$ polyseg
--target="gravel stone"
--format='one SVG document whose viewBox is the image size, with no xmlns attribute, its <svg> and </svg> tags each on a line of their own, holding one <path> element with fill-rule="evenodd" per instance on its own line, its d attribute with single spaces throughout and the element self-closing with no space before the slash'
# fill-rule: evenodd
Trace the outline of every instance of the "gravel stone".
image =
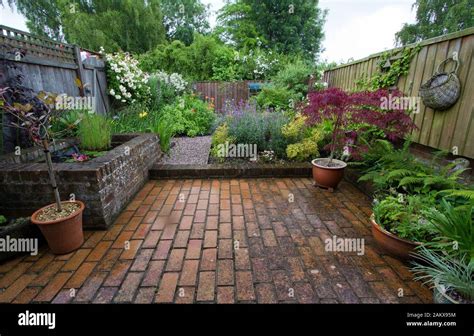
<svg viewBox="0 0 474 336">
<path fill-rule="evenodd" d="M 192 138 L 186 137 L 174 138 L 172 141 L 172 146 L 169 153 L 164 155 L 158 163 L 171 165 L 194 164 L 207 164 L 208 162 L 211 145 L 211 136 L 203 136 L 201 137 L 196 137 Z"/>
</svg>

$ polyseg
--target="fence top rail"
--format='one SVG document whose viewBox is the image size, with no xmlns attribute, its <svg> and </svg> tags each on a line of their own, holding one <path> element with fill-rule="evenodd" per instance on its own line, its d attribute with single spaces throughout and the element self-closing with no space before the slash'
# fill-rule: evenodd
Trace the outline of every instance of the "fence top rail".
<svg viewBox="0 0 474 336">
<path fill-rule="evenodd" d="M 33 44 L 40 44 L 34 41 L 40 41 L 47 44 L 43 46 L 47 47 L 49 46 L 50 48 L 59 49 L 63 51 L 74 48 L 74 45 L 63 42 L 56 41 L 52 39 L 41 36 L 36 35 L 26 32 L 9 27 L 8 26 L 0 25 L 0 35 L 8 39 L 18 39 L 18 35 L 29 38 L 23 41 Z M 16 35 L 15 37 L 11 36 L 11 33 L 14 33 Z M 52 44 L 55 47 L 51 47 Z"/>
<path fill-rule="evenodd" d="M 339 69 L 368 61 L 371 59 L 379 57 L 383 55 L 388 52 L 389 53 L 395 53 L 401 51 L 405 48 L 408 48 L 418 46 L 424 47 L 429 45 L 434 44 L 445 41 L 463 37 L 474 34 L 474 26 L 460 31 L 440 36 L 432 38 L 426 40 L 400 47 L 376 53 L 364 58 L 357 60 L 344 64 L 326 70 L 326 72 L 334 71 Z"/>
</svg>

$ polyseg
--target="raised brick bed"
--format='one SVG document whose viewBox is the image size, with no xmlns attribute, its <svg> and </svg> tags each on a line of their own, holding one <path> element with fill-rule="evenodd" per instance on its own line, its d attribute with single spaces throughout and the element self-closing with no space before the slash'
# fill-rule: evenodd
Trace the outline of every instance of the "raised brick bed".
<svg viewBox="0 0 474 336">
<path fill-rule="evenodd" d="M 63 163 L 55 164 L 56 174 L 61 195 L 63 199 L 67 199 L 73 194 L 76 199 L 84 201 L 86 205 L 86 209 L 84 213 L 84 227 L 90 229 L 107 229 L 123 209 L 143 186 L 149 178 L 149 170 L 161 153 L 158 136 L 150 134 L 137 135 L 129 134 L 113 136 L 113 143 L 117 146 L 106 155 L 84 163 Z M 0 157 L 0 213 L 12 216 L 27 216 L 32 214 L 36 209 L 54 202 L 53 196 L 45 163 L 15 163 Z"/>
</svg>

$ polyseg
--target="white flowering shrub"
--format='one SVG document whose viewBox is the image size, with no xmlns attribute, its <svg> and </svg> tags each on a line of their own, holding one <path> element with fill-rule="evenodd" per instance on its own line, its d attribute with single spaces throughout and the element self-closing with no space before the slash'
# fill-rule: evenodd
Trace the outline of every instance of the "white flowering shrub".
<svg viewBox="0 0 474 336">
<path fill-rule="evenodd" d="M 249 78 L 257 80 L 264 79 L 269 77 L 274 73 L 277 68 L 279 63 L 277 55 L 274 55 L 272 51 L 265 52 L 259 49 L 254 50 L 250 50 L 247 54 L 241 55 L 236 53 L 235 61 L 240 62 L 241 74 L 243 78 Z"/>
<path fill-rule="evenodd" d="M 188 82 L 179 74 L 175 73 L 169 74 L 163 71 L 158 71 L 158 72 L 151 74 L 148 81 L 148 85 L 150 89 L 150 107 L 155 109 L 159 109 L 163 108 L 166 104 L 171 104 L 179 97 L 183 95 L 186 91 L 188 86 Z"/>
<path fill-rule="evenodd" d="M 161 83 L 172 87 L 173 90 L 179 95 L 185 92 L 188 85 L 188 83 L 180 74 L 176 73 L 169 74 L 164 71 L 158 71 L 150 76 L 151 78 L 155 78 Z"/>
<path fill-rule="evenodd" d="M 107 75 L 109 94 L 115 101 L 121 104 L 144 103 L 148 103 L 150 95 L 150 89 L 147 84 L 149 75 L 138 68 L 138 61 L 132 57 L 129 53 L 119 52 L 112 54 L 106 54 L 101 47 L 101 53 L 104 54 L 107 64 Z"/>
</svg>

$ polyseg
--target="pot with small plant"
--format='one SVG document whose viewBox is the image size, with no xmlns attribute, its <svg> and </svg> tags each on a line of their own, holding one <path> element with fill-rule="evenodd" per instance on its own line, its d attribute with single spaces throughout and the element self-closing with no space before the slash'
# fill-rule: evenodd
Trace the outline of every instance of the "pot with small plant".
<svg viewBox="0 0 474 336">
<path fill-rule="evenodd" d="M 423 211 L 432 206 L 435 207 L 435 202 L 432 197 L 424 195 L 408 195 L 400 194 L 396 196 L 389 195 L 380 201 L 375 200 L 371 220 L 372 234 L 377 244 L 385 251 L 391 255 L 403 260 L 411 259 L 412 258 L 416 248 L 429 241 L 435 236 L 435 230 L 431 223 L 423 216 Z"/>
<path fill-rule="evenodd" d="M 52 136 L 50 128 L 50 121 L 54 112 L 50 106 L 55 103 L 55 96 L 42 92 L 37 95 L 30 89 L 23 86 L 21 82 L 21 76 L 17 76 L 10 81 L 6 87 L 0 89 L 0 108 L 12 118 L 9 126 L 18 128 L 28 134 L 33 143 L 42 147 L 44 152 L 50 182 L 53 192 L 55 203 L 44 207 L 34 212 L 31 218 L 31 222 L 39 227 L 53 253 L 58 254 L 66 254 L 79 248 L 84 240 L 82 228 L 82 217 L 85 206 L 81 201 L 74 200 L 68 201 L 61 201 L 57 184 L 49 146 Z"/>
<path fill-rule="evenodd" d="M 443 199 L 439 209 L 431 208 L 424 213 L 426 217 L 436 230 L 438 236 L 430 243 L 416 250 L 416 260 L 412 269 L 415 275 L 415 280 L 423 282 L 433 288 L 433 299 L 435 303 L 453 304 L 464 303 L 474 303 L 474 228 L 473 224 L 474 204 L 473 200 L 461 205 L 454 205 Z"/>
</svg>

